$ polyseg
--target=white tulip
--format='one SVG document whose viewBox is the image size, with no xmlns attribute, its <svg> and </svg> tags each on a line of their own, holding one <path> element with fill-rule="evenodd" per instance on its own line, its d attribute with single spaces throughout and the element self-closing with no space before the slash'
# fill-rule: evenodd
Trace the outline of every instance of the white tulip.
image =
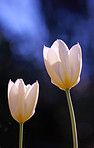
<svg viewBox="0 0 94 148">
<path fill-rule="evenodd" d="M 56 40 L 51 47 L 51 48 L 44 46 L 43 53 L 44 60 L 47 71 L 51 78 L 52 83 L 57 86 L 61 89 L 63 90 L 70 89 L 77 84 L 80 80 L 80 75 L 82 67 L 82 55 L 81 48 L 78 42 L 76 45 L 75 45 L 69 50 L 66 44 L 61 40 Z"/>
<path fill-rule="evenodd" d="M 23 123 L 32 117 L 35 111 L 35 108 L 37 103 L 39 92 L 39 86 L 38 82 L 33 83 L 35 84 L 29 85 L 31 84 L 25 85 L 22 79 L 17 79 L 15 83 L 13 83 L 10 79 L 8 86 L 8 98 L 9 108 L 12 116 L 17 122 L 22 123 Z"/>
</svg>

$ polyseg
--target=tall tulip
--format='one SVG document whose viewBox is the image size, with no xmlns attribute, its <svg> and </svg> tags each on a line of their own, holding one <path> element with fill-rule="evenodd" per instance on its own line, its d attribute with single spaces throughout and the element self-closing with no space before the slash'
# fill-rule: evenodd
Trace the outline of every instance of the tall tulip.
<svg viewBox="0 0 94 148">
<path fill-rule="evenodd" d="M 48 73 L 50 75 L 52 83 L 59 87 L 60 89 L 64 90 L 69 89 L 78 84 L 79 80 L 80 80 L 80 76 L 82 65 L 82 56 L 81 49 L 79 43 L 78 43 L 75 45 L 69 50 L 66 44 L 61 40 L 56 40 L 51 47 L 52 48 L 49 48 L 45 46 L 44 47 L 43 53 L 45 65 Z"/>
<path fill-rule="evenodd" d="M 73 136 L 73 140 L 74 148 L 77 148 L 78 146 L 77 138 L 77 134 L 75 118 L 72 104 L 70 95 L 70 91 L 69 90 L 77 84 L 80 80 L 80 75 L 82 67 L 82 55 L 81 48 L 78 42 L 76 45 L 75 45 L 69 50 L 66 44 L 61 40 L 57 40 L 52 44 L 51 48 L 44 46 L 43 52 L 44 62 L 48 73 L 51 78 L 51 82 L 58 87 L 63 90 L 67 92 L 66 93 L 69 109 L 71 118 L 72 128 Z"/>
<path fill-rule="evenodd" d="M 35 84 L 29 85 L 31 84 L 25 85 L 22 79 L 17 79 L 15 83 L 13 83 L 10 79 L 8 86 L 8 98 L 9 108 L 12 116 L 18 123 L 19 121 L 20 126 L 20 130 L 19 143 L 19 148 L 22 148 L 22 143 L 23 127 L 23 123 L 32 117 L 35 111 L 35 108 L 37 103 L 39 92 L 39 86 L 38 82 L 33 83 Z"/>
</svg>

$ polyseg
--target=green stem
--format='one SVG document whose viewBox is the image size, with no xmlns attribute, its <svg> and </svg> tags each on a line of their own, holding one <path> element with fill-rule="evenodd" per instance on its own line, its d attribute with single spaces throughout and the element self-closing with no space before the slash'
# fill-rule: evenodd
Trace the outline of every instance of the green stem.
<svg viewBox="0 0 94 148">
<path fill-rule="evenodd" d="M 76 123 L 75 118 L 73 107 L 70 94 L 70 90 L 68 89 L 66 89 L 66 93 L 68 105 L 70 114 L 71 121 L 72 127 L 73 141 L 74 148 L 78 148 L 78 144 L 77 135 Z"/>
<path fill-rule="evenodd" d="M 23 140 L 23 123 L 19 123 L 19 148 L 22 148 Z"/>
</svg>

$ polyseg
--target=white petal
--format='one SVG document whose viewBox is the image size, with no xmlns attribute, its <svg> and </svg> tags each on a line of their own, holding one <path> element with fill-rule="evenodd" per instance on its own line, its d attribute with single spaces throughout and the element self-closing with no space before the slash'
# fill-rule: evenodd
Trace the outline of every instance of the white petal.
<svg viewBox="0 0 94 148">
<path fill-rule="evenodd" d="M 19 87 L 20 79 L 17 79 L 15 82 L 16 87 L 18 88 Z"/>
<path fill-rule="evenodd" d="M 59 48 L 59 40 L 57 40 L 52 44 L 51 48 L 56 54 L 58 58 L 59 62 L 60 61 Z"/>
<path fill-rule="evenodd" d="M 60 68 L 59 69 L 61 78 L 64 85 L 65 85 L 65 89 L 68 88 L 69 88 L 70 80 L 70 76 L 71 78 L 70 71 L 71 73 L 70 68 L 68 64 L 68 70 L 64 62 L 61 62 L 60 64 Z"/>
<path fill-rule="evenodd" d="M 68 72 L 69 68 L 69 56 L 68 58 L 69 51 L 67 46 L 63 41 L 59 40 L 58 43 L 59 41 L 59 52 L 60 58 L 62 62 L 65 66 L 66 67 L 65 69 L 67 76 L 69 72 L 69 70 Z"/>
<path fill-rule="evenodd" d="M 59 52 L 59 54 L 61 61 L 66 61 L 68 57 L 69 50 L 66 44 L 61 40 L 57 40 L 58 44 Z"/>
<path fill-rule="evenodd" d="M 47 60 L 47 56 L 48 52 L 50 49 L 51 48 L 47 48 L 49 47 L 44 46 L 43 51 L 43 55 L 46 60 Z"/>
<path fill-rule="evenodd" d="M 18 105 L 16 109 L 16 115 L 20 123 L 21 122 L 22 122 L 24 114 L 24 108 L 25 94 L 25 85 L 22 79 L 18 79 L 15 84 L 17 86 L 18 83 L 18 96 L 19 94 L 18 99 Z"/>
<path fill-rule="evenodd" d="M 62 80 L 66 86 L 66 88 L 69 84 L 70 78 L 70 70 L 69 57 L 69 50 L 67 46 L 62 40 L 58 40 L 59 48 L 59 53 L 61 61 L 60 68 L 60 74 L 62 78 Z"/>
<path fill-rule="evenodd" d="M 70 55 L 69 53 L 70 57 L 70 61 L 71 73 L 71 84 L 69 85 L 75 85 L 77 82 L 80 76 L 81 71 L 82 67 L 82 57 L 81 48 L 79 44 L 77 44 L 73 46 L 70 50 Z"/>
<path fill-rule="evenodd" d="M 49 63 L 51 65 L 57 62 L 58 60 L 58 58 L 55 52 L 54 53 L 54 49 L 53 51 L 52 49 L 45 46 L 44 47 L 43 53 L 44 59 L 46 59 Z"/>
<path fill-rule="evenodd" d="M 35 82 L 35 83 L 31 85 L 31 89 L 29 91 L 27 96 L 25 100 L 24 109 L 24 122 L 27 120 L 34 114 L 36 105 L 37 103 L 39 92 L 39 86 L 38 82 Z"/>
<path fill-rule="evenodd" d="M 59 61 L 57 56 L 55 52 L 53 52 L 55 51 L 51 49 L 48 51 L 47 58 L 47 59 L 50 65 L 52 65 Z"/>
<path fill-rule="evenodd" d="M 11 114 L 16 121 L 18 120 L 16 114 L 16 108 L 18 104 L 18 90 L 14 83 L 11 81 L 9 81 L 8 90 L 8 99 L 9 107 Z M 11 86 L 11 84 L 12 84 L 12 85 Z"/>
<path fill-rule="evenodd" d="M 19 90 L 19 96 L 22 102 L 23 101 L 24 102 L 23 100 L 25 99 L 25 85 L 23 80 L 21 79 L 19 79 L 18 92 Z"/>
<path fill-rule="evenodd" d="M 58 62 L 52 65 L 49 64 L 47 60 L 44 59 L 46 68 L 48 73 L 51 78 L 51 82 L 60 88 L 65 89 L 65 87 L 62 80 L 60 73 L 60 69 L 59 71 L 60 67 L 60 62 Z"/>
<path fill-rule="evenodd" d="M 31 85 L 29 83 L 26 87 L 25 85 L 25 98 L 26 100 L 26 96 L 27 96 L 30 89 L 31 89 Z"/>
<path fill-rule="evenodd" d="M 43 51 L 44 61 L 47 71 L 51 78 L 52 83 L 56 85 L 57 83 L 57 85 L 61 85 L 62 83 L 60 78 L 59 77 L 59 60 L 57 54 L 54 49 L 54 48 L 58 48 L 58 46 L 56 44 L 59 42 L 55 41 L 51 47 L 52 48 L 49 48 L 45 46 L 44 47 Z"/>
<path fill-rule="evenodd" d="M 14 84 L 11 80 L 10 78 L 8 85 L 8 99 L 9 97 L 9 93 L 11 89 L 11 88 L 13 85 Z"/>
</svg>

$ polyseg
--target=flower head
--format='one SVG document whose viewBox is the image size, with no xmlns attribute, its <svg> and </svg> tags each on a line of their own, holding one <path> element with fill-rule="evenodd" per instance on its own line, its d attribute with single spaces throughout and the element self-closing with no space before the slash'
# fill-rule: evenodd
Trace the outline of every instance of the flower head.
<svg viewBox="0 0 94 148">
<path fill-rule="evenodd" d="M 63 90 L 70 89 L 77 84 L 80 80 L 80 75 L 82 67 L 82 55 L 81 48 L 78 42 L 76 45 L 75 45 L 69 50 L 66 44 L 61 40 L 56 40 L 51 47 L 51 48 L 44 46 L 43 53 L 44 60 L 47 71 L 51 78 L 52 83 L 57 86 L 61 89 Z"/>
<path fill-rule="evenodd" d="M 25 85 L 22 79 L 17 79 L 15 83 L 13 83 L 10 79 L 8 86 L 8 98 L 9 108 L 12 116 L 17 122 L 22 123 L 23 123 L 32 117 L 35 111 L 35 108 L 37 103 L 39 92 L 39 86 L 38 82 L 33 83 L 35 84 L 29 85 L 31 84 Z"/>
</svg>

